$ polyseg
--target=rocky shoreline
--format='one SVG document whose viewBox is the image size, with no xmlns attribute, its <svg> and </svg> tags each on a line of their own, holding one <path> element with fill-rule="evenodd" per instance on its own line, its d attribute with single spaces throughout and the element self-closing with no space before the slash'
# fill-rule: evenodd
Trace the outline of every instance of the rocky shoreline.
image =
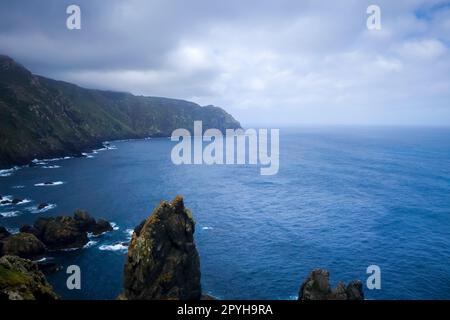
<svg viewBox="0 0 450 320">
<path fill-rule="evenodd" d="M 172 202 L 162 201 L 148 217 L 135 228 L 130 242 L 124 268 L 124 279 L 123 290 L 117 299 L 124 300 L 186 300 L 215 299 L 202 293 L 201 283 L 200 260 L 194 238 L 195 224 L 191 211 L 184 206 L 184 199 L 178 195 Z M 71 216 L 62 216 L 38 219 L 33 225 L 22 226 L 18 234 L 12 235 L 4 227 L 0 227 L 0 299 L 59 299 L 58 295 L 54 293 L 37 264 L 31 260 L 44 256 L 47 251 L 84 247 L 88 242 L 88 235 L 98 235 L 113 230 L 111 223 L 102 219 L 94 219 L 86 211 L 78 210 Z M 299 287 L 298 300 L 364 300 L 363 286 L 360 281 L 352 281 L 347 285 L 340 283 L 333 290 L 329 283 L 329 271 L 315 268 Z"/>
</svg>

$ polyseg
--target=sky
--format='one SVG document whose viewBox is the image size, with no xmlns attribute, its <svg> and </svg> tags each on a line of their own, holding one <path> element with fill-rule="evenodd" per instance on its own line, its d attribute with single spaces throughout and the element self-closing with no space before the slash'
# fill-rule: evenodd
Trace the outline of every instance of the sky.
<svg viewBox="0 0 450 320">
<path fill-rule="evenodd" d="M 150 0 L 69 1 L 61 0 L 21 1 L 1 0 L 0 5 L 0 53 L 10 56 L 37 74 L 74 83 L 89 88 L 124 91 L 139 95 L 160 96 L 190 100 L 200 104 L 221 106 L 245 125 L 285 126 L 308 125 L 405 125 L 450 126 L 450 1 L 420 0 L 399 1 L 385 0 L 338 0 L 334 1 L 268 0 Z M 81 8 L 81 30 L 69 30 L 66 26 L 66 9 L 72 3 Z M 381 30 L 369 30 L 366 25 L 368 5 L 377 4 L 381 11 Z"/>
</svg>

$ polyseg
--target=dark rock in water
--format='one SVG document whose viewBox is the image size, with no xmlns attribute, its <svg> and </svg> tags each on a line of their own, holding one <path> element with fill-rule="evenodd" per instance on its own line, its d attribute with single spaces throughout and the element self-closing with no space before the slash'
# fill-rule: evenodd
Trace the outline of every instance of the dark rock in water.
<svg viewBox="0 0 450 320">
<path fill-rule="evenodd" d="M 74 218 L 80 230 L 88 232 L 96 223 L 95 219 L 88 213 L 86 211 L 78 209 L 79 210 L 76 210 L 74 214 Z"/>
<path fill-rule="evenodd" d="M 59 298 L 55 293 L 43 274 L 38 268 L 37 264 L 27 260 L 14 256 L 5 256 L 0 259 L 0 300 L 55 300 Z"/>
<path fill-rule="evenodd" d="M 88 241 L 87 233 L 84 231 L 79 229 L 77 224 L 74 218 L 65 216 L 57 216 L 59 217 L 42 218 L 38 219 L 34 224 L 31 232 L 35 234 L 49 249 L 54 250 L 77 248 L 83 247 Z"/>
<path fill-rule="evenodd" d="M 108 232 L 113 230 L 113 228 L 109 222 L 103 219 L 98 219 L 97 221 L 92 217 L 85 211 L 81 210 L 77 210 L 74 214 L 74 218 L 78 225 L 81 230 L 92 233 L 94 235 L 99 235 L 103 233 Z"/>
<path fill-rule="evenodd" d="M 311 272 L 309 276 L 302 284 L 299 291 L 299 300 L 364 300 L 364 294 L 362 288 L 362 283 L 359 281 L 351 281 L 347 287 L 343 283 L 339 283 L 336 288 L 332 290 L 329 283 L 329 271 L 322 269 L 316 269 Z"/>
<path fill-rule="evenodd" d="M 37 208 L 39 210 L 41 210 L 49 206 L 49 204 L 47 203 L 42 203 L 38 205 Z"/>
<path fill-rule="evenodd" d="M 23 201 L 23 199 L 15 198 L 10 202 L 15 205 Z"/>
<path fill-rule="evenodd" d="M 350 300 L 364 300 L 364 297 L 363 286 L 362 282 L 357 280 L 352 280 L 348 285 L 346 289 L 347 299 Z"/>
<path fill-rule="evenodd" d="M 44 244 L 34 235 L 29 233 L 19 233 L 10 236 L 2 240 L 2 255 L 13 255 L 28 259 L 34 259 L 41 258 L 46 252 L 46 248 Z"/>
<path fill-rule="evenodd" d="M 195 244 L 193 236 L 195 229 L 195 223 L 189 210 L 184 207 L 183 198 L 179 195 L 170 203 L 163 201 L 153 212 L 142 226 L 133 235 L 129 246 L 127 259 L 124 270 L 124 291 L 120 299 L 159 299 L 194 300 L 201 299 L 200 268 L 199 256 Z"/>
<path fill-rule="evenodd" d="M 47 181 L 43 183 L 46 185 L 53 185 L 54 183 L 55 182 Z"/>
<path fill-rule="evenodd" d="M 0 204 L 10 204 L 13 202 L 10 200 L 2 200 L 1 202 L 0 200 Z"/>
<path fill-rule="evenodd" d="M 5 227 L 1 226 L 0 227 L 0 240 L 4 239 L 5 238 L 10 236 L 11 234 Z"/>
<path fill-rule="evenodd" d="M 99 235 L 103 233 L 108 232 L 113 230 L 113 228 L 109 222 L 103 219 L 98 219 L 95 225 L 93 225 L 91 229 L 89 231 L 93 233 L 95 235 Z"/>
</svg>

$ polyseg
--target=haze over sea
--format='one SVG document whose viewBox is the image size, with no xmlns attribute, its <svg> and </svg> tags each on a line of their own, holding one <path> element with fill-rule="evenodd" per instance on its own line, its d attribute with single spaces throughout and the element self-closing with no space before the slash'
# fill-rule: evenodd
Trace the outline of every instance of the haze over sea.
<svg viewBox="0 0 450 320">
<path fill-rule="evenodd" d="M 300 129 L 280 129 L 280 169 L 276 176 L 261 176 L 257 165 L 173 165 L 169 155 L 175 143 L 166 138 L 112 143 L 118 148 L 100 152 L 89 158 L 77 158 L 52 162 L 18 170 L 0 178 L 0 195 L 30 199 L 28 203 L 0 207 L 0 224 L 13 230 L 42 216 L 70 214 L 77 208 L 85 209 L 95 217 L 102 217 L 116 223 L 116 230 L 92 240 L 89 247 L 79 250 L 50 254 L 54 259 L 65 267 L 76 263 L 82 269 L 82 290 L 66 290 L 67 273 L 63 270 L 47 277 L 57 292 L 65 298 L 98 299 L 115 299 L 122 289 L 122 275 L 126 249 L 120 242 L 128 242 L 130 230 L 142 221 L 163 198 L 169 200 L 179 193 L 183 195 L 197 222 L 195 235 L 201 261 L 203 291 L 223 299 L 292 299 L 296 297 L 299 285 L 313 268 L 320 267 L 330 270 L 332 283 L 360 279 L 365 283 L 367 266 L 375 264 L 381 267 L 382 290 L 365 291 L 367 299 L 450 299 L 450 129 L 353 127 L 327 128 L 311 127 Z M 43 212 L 36 211 L 33 207 L 42 202 L 54 204 L 54 208 Z M 54 186 L 34 186 L 47 181 L 60 181 L 64 183 Z"/>
</svg>

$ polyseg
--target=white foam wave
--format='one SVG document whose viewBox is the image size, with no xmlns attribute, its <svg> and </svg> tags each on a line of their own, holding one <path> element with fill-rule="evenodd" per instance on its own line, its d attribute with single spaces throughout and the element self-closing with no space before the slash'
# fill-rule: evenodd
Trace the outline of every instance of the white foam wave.
<svg viewBox="0 0 450 320">
<path fill-rule="evenodd" d="M 128 247 L 121 243 L 115 243 L 117 244 L 107 245 L 101 245 L 99 248 L 99 250 L 106 251 L 127 251 L 128 249 Z"/>
<path fill-rule="evenodd" d="M 53 209 L 57 207 L 57 205 L 55 204 L 48 204 L 47 206 L 41 209 L 38 209 L 38 207 L 31 207 L 25 208 L 32 213 L 42 213 Z"/>
<path fill-rule="evenodd" d="M 47 257 L 43 257 L 43 258 L 36 260 L 33 261 L 36 263 L 38 263 L 43 262 L 47 260 Z"/>
<path fill-rule="evenodd" d="M 95 158 L 94 154 L 93 156 L 94 152 L 91 153 L 82 153 L 82 155 L 86 158 Z"/>
<path fill-rule="evenodd" d="M 127 235 L 127 239 L 129 240 L 131 239 L 134 232 L 134 230 L 132 229 L 127 229 L 123 232 Z"/>
<path fill-rule="evenodd" d="M 16 166 L 15 167 L 8 169 L 4 169 L 0 170 L 0 177 L 6 177 L 10 176 L 16 171 L 20 169 L 20 167 Z"/>
<path fill-rule="evenodd" d="M 74 157 L 68 156 L 64 157 L 54 158 L 41 160 L 47 162 L 51 162 L 65 160 L 71 159 Z"/>
<path fill-rule="evenodd" d="M 86 245 L 85 244 L 83 248 L 88 248 L 93 246 L 97 244 L 97 241 L 94 241 L 93 240 L 89 241 Z"/>
<path fill-rule="evenodd" d="M 20 232 L 19 228 L 6 228 L 8 232 L 12 234 L 16 234 Z"/>
<path fill-rule="evenodd" d="M 42 167 L 42 168 L 47 169 L 56 169 L 62 167 L 58 165 L 45 165 L 43 166 Z"/>
<path fill-rule="evenodd" d="M 1 211 L 0 216 L 4 218 L 9 218 L 18 216 L 20 213 L 20 211 L 10 211 L 8 212 L 2 212 Z"/>
<path fill-rule="evenodd" d="M 17 203 L 16 204 L 16 205 L 20 205 L 32 202 L 32 200 L 28 199 L 24 199 L 22 200 Z"/>
<path fill-rule="evenodd" d="M 120 229 L 120 227 L 116 224 L 118 223 L 112 222 L 110 224 L 114 231 L 116 231 Z"/>
<path fill-rule="evenodd" d="M 11 188 L 16 189 L 21 189 L 26 187 L 23 185 L 16 185 L 18 186 L 14 186 Z"/>
<path fill-rule="evenodd" d="M 62 181 L 54 181 L 56 182 L 44 183 L 38 183 L 33 186 L 37 186 L 40 187 L 43 186 L 55 186 L 64 184 L 64 182 Z"/>
<path fill-rule="evenodd" d="M 213 230 L 214 228 L 209 226 L 206 226 L 202 227 L 202 230 Z"/>
</svg>

